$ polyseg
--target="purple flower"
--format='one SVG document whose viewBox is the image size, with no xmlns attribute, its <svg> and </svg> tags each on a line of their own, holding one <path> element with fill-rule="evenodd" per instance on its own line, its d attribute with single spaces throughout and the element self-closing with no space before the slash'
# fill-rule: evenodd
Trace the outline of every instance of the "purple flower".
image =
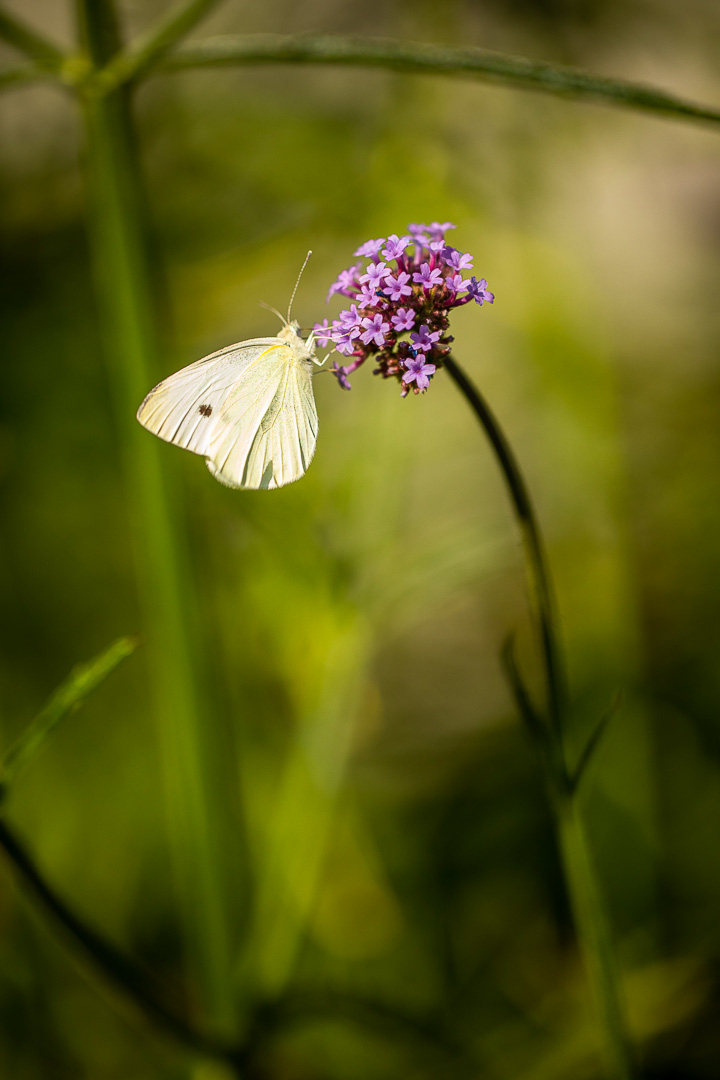
<svg viewBox="0 0 720 1080">
<path fill-rule="evenodd" d="M 442 284 L 442 274 L 439 268 L 431 269 L 429 263 L 425 262 L 420 267 L 420 271 L 413 274 L 413 281 L 422 285 L 424 289 L 429 290 L 435 286 Z"/>
<path fill-rule="evenodd" d="M 390 329 L 390 324 L 384 321 L 382 314 L 378 313 L 372 318 L 362 318 L 362 325 L 366 328 L 365 332 L 361 334 L 360 339 L 364 344 L 369 345 L 372 341 L 381 348 L 385 341 L 385 336 Z"/>
<path fill-rule="evenodd" d="M 416 394 L 427 390 L 431 377 L 443 366 L 451 341 L 449 319 L 454 309 L 473 300 L 479 304 L 495 301 L 485 279 L 464 278 L 472 272 L 473 258 L 446 242 L 445 235 L 454 223 L 435 221 L 429 224 L 412 224 L 406 234 L 392 234 L 386 239 L 369 240 L 357 249 L 357 264 L 342 272 L 330 290 L 330 296 L 339 293 L 349 298 L 335 321 L 315 323 L 315 338 L 320 343 L 333 342 L 337 353 L 347 358 L 343 366 L 336 360 L 331 370 L 342 388 L 350 389 L 349 376 L 372 356 L 374 373 L 398 380 L 403 398 L 412 390 Z"/>
<path fill-rule="evenodd" d="M 367 283 L 367 286 L 375 291 L 381 287 L 382 280 L 387 272 L 387 266 L 383 261 L 377 263 L 368 265 L 366 273 L 362 275 L 359 279 L 361 283 Z"/>
<path fill-rule="evenodd" d="M 407 384 L 415 380 L 417 387 L 421 390 L 425 390 L 429 385 L 429 377 L 435 373 L 436 369 L 436 364 L 426 364 L 424 355 L 404 361 L 406 370 L 402 377 L 402 382 Z"/>
<path fill-rule="evenodd" d="M 382 254 L 384 258 L 389 260 L 401 258 L 403 252 L 411 242 L 411 237 L 408 236 L 398 237 L 397 234 L 393 234 L 388 239 L 387 246 L 383 249 Z"/>
<path fill-rule="evenodd" d="M 362 308 L 375 307 L 378 301 L 378 298 L 375 291 L 366 284 L 365 283 L 357 297 L 357 301 L 360 307 Z"/>
<path fill-rule="evenodd" d="M 415 312 L 411 309 L 407 309 L 401 306 L 391 318 L 392 325 L 396 332 L 400 333 L 412 329 L 415 322 Z"/>
<path fill-rule="evenodd" d="M 443 254 L 446 264 L 455 270 L 460 271 L 466 269 L 471 269 L 473 265 L 473 259 L 471 255 L 462 253 L 456 249 L 451 247 L 446 247 Z"/>
<path fill-rule="evenodd" d="M 376 240 L 370 240 L 365 243 L 358 249 L 354 253 L 355 256 L 367 258 L 375 258 L 380 249 L 386 241 L 384 237 Z"/>
<path fill-rule="evenodd" d="M 328 324 L 328 320 L 324 319 L 322 323 L 315 323 L 313 328 L 316 340 L 323 347 L 327 345 L 332 338 L 332 334 L 333 328 Z"/>
<path fill-rule="evenodd" d="M 336 377 L 338 382 L 342 389 L 347 390 L 351 390 L 351 385 L 347 377 L 347 373 L 345 368 L 338 365 L 336 361 L 334 361 L 330 372 Z"/>
<path fill-rule="evenodd" d="M 359 336 L 361 331 L 361 318 L 357 310 L 357 306 L 354 302 L 349 309 L 342 310 L 339 315 L 338 324 L 344 334 L 348 335 L 351 339 Z"/>
<path fill-rule="evenodd" d="M 484 300 L 489 303 L 493 303 L 495 295 L 487 290 L 488 282 L 484 278 L 479 281 L 473 276 L 470 281 L 467 287 L 469 297 L 473 299 L 481 306 Z"/>
<path fill-rule="evenodd" d="M 466 288 L 469 284 L 469 280 L 463 279 L 461 274 L 459 273 L 445 278 L 445 285 L 452 293 L 457 293 Z"/>
<path fill-rule="evenodd" d="M 340 293 L 349 294 L 349 290 L 355 290 L 358 286 L 356 277 L 358 266 L 353 266 L 341 272 L 336 281 L 332 284 L 328 293 L 327 301 L 336 293 Z"/>
<path fill-rule="evenodd" d="M 353 355 L 356 347 L 353 339 L 351 339 L 349 335 L 343 334 L 339 334 L 333 339 L 336 343 L 336 351 L 344 355 Z"/>
<path fill-rule="evenodd" d="M 403 296 L 408 296 L 412 295 L 412 287 L 406 284 L 410 279 L 410 274 L 399 270 L 397 276 L 388 274 L 385 279 L 385 288 L 389 293 L 390 300 L 394 302 L 401 300 Z"/>
<path fill-rule="evenodd" d="M 428 325 L 421 325 L 418 332 L 411 333 L 410 337 L 412 342 L 412 346 L 415 351 L 427 352 L 431 350 L 434 344 L 440 339 L 441 335 L 440 331 L 430 332 Z"/>
</svg>

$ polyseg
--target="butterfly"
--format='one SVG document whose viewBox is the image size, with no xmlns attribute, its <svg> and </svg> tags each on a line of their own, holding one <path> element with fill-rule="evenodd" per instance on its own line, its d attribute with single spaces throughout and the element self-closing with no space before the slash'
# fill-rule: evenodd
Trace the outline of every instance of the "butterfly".
<svg viewBox="0 0 720 1080">
<path fill-rule="evenodd" d="M 314 454 L 319 424 L 312 386 L 313 365 L 323 366 L 315 356 L 315 341 L 313 333 L 305 340 L 300 336 L 298 323 L 289 321 L 290 307 L 287 320 L 276 311 L 284 325 L 276 337 L 251 339 L 234 344 L 209 355 L 171 375 L 149 392 L 138 409 L 137 419 L 148 430 L 160 438 L 204 457 L 212 476 L 229 487 L 245 489 L 273 489 L 295 481 L 305 473 Z"/>
</svg>

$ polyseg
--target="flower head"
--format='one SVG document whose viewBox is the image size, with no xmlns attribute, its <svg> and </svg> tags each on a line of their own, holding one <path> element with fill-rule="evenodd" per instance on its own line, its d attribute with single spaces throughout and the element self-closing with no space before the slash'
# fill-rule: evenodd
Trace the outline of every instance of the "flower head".
<svg viewBox="0 0 720 1080">
<path fill-rule="evenodd" d="M 473 257 L 446 243 L 446 233 L 455 227 L 451 222 L 409 225 L 405 234 L 367 241 L 356 250 L 357 264 L 341 272 L 331 287 L 328 298 L 338 293 L 352 301 L 331 324 L 326 319 L 314 327 L 319 343 L 332 342 L 337 352 L 351 359 L 345 365 L 333 364 L 332 372 L 343 389 L 350 389 L 348 376 L 372 356 L 375 366 L 373 370 L 384 378 L 394 378 L 400 383 L 401 395 L 424 393 L 450 351 L 449 316 L 452 309 L 474 301 L 479 305 L 495 301 L 485 279 L 465 278 L 462 273 L 472 270 Z"/>
</svg>

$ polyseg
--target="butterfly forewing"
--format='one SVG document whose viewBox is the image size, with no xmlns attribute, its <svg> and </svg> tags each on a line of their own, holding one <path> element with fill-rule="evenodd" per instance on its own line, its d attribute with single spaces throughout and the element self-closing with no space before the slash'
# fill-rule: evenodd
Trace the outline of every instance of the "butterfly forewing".
<svg viewBox="0 0 720 1080">
<path fill-rule="evenodd" d="M 276 344 L 275 339 L 256 339 L 225 348 L 194 363 L 165 379 L 146 396 L 137 413 L 137 418 L 143 426 L 161 438 L 200 455 L 206 455 L 210 434 L 220 408 L 247 368 L 272 346 Z"/>
<path fill-rule="evenodd" d="M 311 382 L 311 354 L 289 326 L 281 339 L 253 339 L 216 352 L 167 378 L 149 393 L 138 410 L 137 419 L 150 431 L 167 441 L 204 456 L 209 469 L 216 478 L 228 486 L 246 488 L 275 488 L 302 477 L 314 453 L 318 423 Z"/>
</svg>

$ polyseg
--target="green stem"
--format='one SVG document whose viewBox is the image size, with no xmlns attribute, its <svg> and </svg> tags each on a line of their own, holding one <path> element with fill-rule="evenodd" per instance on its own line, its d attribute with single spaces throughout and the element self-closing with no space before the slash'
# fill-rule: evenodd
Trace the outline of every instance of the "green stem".
<svg viewBox="0 0 720 1080">
<path fill-rule="evenodd" d="M 98 85 L 105 91 L 115 88 L 126 82 L 135 79 L 146 70 L 157 63 L 176 43 L 218 4 L 221 0 L 193 0 L 171 10 L 167 15 L 127 48 L 118 53 L 98 76 Z"/>
<path fill-rule="evenodd" d="M 586 835 L 586 831 L 574 793 L 570 792 L 558 799 L 556 807 L 557 824 L 562 860 L 565 871 L 573 917 L 595 1003 L 605 1034 L 603 1050 L 607 1076 L 617 1080 L 632 1080 L 634 1072 L 631 1047 L 628 1039 L 621 1001 L 613 938 L 600 894 Z"/>
<path fill-rule="evenodd" d="M 243 36 L 227 35 L 181 45 L 161 66 L 168 71 L 198 67 L 260 63 L 314 63 L 391 69 L 409 73 L 476 77 L 492 83 L 635 109 L 678 119 L 691 119 L 720 125 L 720 109 L 686 100 L 656 88 L 629 81 L 602 77 L 559 65 L 474 47 L 456 47 L 388 39 L 305 34 L 293 35 L 258 34 Z"/>
<path fill-rule="evenodd" d="M 45 67 L 57 68 L 62 64 L 64 57 L 63 52 L 48 39 L 14 15 L 0 8 L 0 38 L 20 51 L 30 58 L 40 63 Z"/>
<path fill-rule="evenodd" d="M 0 69 L 0 91 L 7 89 L 18 88 L 33 83 L 50 80 L 57 82 L 55 69 L 49 69 L 47 65 L 39 63 L 28 63 Z"/>
<path fill-rule="evenodd" d="M 531 590 L 539 631 L 546 679 L 547 709 L 559 747 L 562 747 L 561 717 L 564 707 L 564 676 L 555 631 L 555 606 L 549 570 L 536 515 L 523 477 L 514 454 L 503 432 L 484 398 L 453 359 L 448 356 L 444 365 L 450 376 L 464 395 L 478 418 L 493 448 L 507 486 L 520 529 L 525 553 Z"/>
<path fill-rule="evenodd" d="M 75 913 L 46 880 L 23 844 L 9 827 L 0 819 L 0 846 L 25 889 L 54 924 L 61 929 L 64 936 L 102 978 L 146 1019 L 182 1045 L 205 1056 L 232 1062 L 241 1052 L 205 1036 L 188 1025 L 185 1020 L 165 1004 L 151 976 Z"/>
<path fill-rule="evenodd" d="M 223 840 L 216 797 L 222 750 L 217 745 L 218 730 L 204 713 L 198 670 L 198 648 L 192 632 L 194 622 L 188 573 L 181 541 L 182 529 L 161 464 L 161 444 L 147 437 L 134 420 L 137 406 L 157 378 L 158 369 L 152 281 L 143 226 L 143 201 L 128 98 L 124 90 L 101 96 L 84 96 L 89 191 L 91 203 L 90 235 L 101 318 L 116 396 L 119 435 L 125 456 L 124 461 L 144 609 L 168 806 L 169 824 L 186 949 L 203 1014 L 226 1035 L 233 1028 L 230 963 L 231 950 L 222 859 L 232 846 Z M 120 45 L 111 0 L 77 0 L 83 44 L 95 69 L 103 65 Z"/>
<path fill-rule="evenodd" d="M 633 1073 L 631 1053 L 621 1006 L 619 980 L 614 957 L 614 947 L 602 897 L 588 848 L 585 831 L 576 800 L 576 786 L 568 775 L 564 745 L 565 686 L 559 645 L 556 639 L 553 590 L 537 518 L 516 458 L 499 424 L 481 394 L 454 360 L 448 357 L 444 363 L 449 374 L 474 411 L 496 455 L 521 532 L 534 602 L 546 679 L 548 712 L 550 721 L 549 737 L 539 736 L 543 751 L 548 743 L 553 752 L 540 754 L 551 792 L 563 867 L 577 935 L 596 1002 L 604 1036 L 603 1045 L 607 1076 L 613 1080 L 631 1080 Z M 538 738 L 532 708 L 517 675 L 517 691 L 533 737 Z M 511 647 L 508 656 L 511 673 L 515 671 Z"/>
</svg>

